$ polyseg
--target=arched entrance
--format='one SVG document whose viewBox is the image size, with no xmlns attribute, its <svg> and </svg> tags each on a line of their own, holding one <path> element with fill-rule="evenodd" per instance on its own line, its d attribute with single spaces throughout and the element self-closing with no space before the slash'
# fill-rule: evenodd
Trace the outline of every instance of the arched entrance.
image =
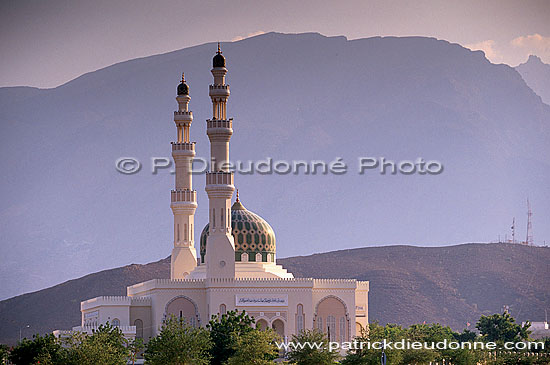
<svg viewBox="0 0 550 365">
<path fill-rule="evenodd" d="M 200 326 L 200 321 L 197 307 L 195 303 L 189 298 L 184 296 L 180 296 L 172 299 L 171 301 L 167 303 L 165 310 L 165 314 L 166 318 L 173 316 L 176 318 L 183 319 L 189 325 L 195 327 Z"/>
<path fill-rule="evenodd" d="M 315 318 L 315 328 L 317 328 L 329 336 L 329 341 L 336 341 L 340 342 L 349 341 L 349 330 L 350 332 L 349 318 L 346 305 L 341 299 L 335 296 L 328 296 L 319 301 L 316 307 Z"/>
</svg>

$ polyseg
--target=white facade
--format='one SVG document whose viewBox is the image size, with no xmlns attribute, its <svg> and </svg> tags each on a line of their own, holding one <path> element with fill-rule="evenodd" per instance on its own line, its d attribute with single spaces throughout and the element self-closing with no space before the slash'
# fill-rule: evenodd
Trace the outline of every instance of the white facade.
<svg viewBox="0 0 550 365">
<path fill-rule="evenodd" d="M 234 188 L 234 174 L 228 171 L 222 162 L 229 160 L 229 141 L 233 132 L 233 119 L 227 119 L 227 101 L 230 94 L 229 85 L 225 85 L 225 60 L 219 49 L 214 58 L 212 72 L 215 82 L 209 87 L 213 108 L 212 119 L 207 120 L 207 132 L 211 145 L 212 166 L 206 177 L 206 190 L 209 200 L 209 223 L 201 235 L 201 256 L 197 258 L 194 236 L 194 216 L 197 205 L 196 192 L 192 187 L 190 170 L 195 151 L 195 143 L 190 141 L 190 128 L 193 118 L 188 108 L 189 90 L 183 77 L 178 89 L 178 110 L 173 114 L 177 130 L 177 142 L 172 142 L 172 152 L 176 167 L 175 189 L 171 193 L 171 206 L 174 216 L 174 245 L 171 262 L 171 279 L 155 279 L 128 287 L 127 296 L 94 298 L 81 303 L 82 324 L 72 330 L 88 332 L 106 322 L 119 326 L 127 337 L 139 337 L 147 339 L 158 334 L 164 319 L 172 315 L 185 319 L 193 326 L 205 326 L 212 316 L 231 310 L 244 310 L 255 319 L 257 328 L 271 327 L 281 335 L 288 338 L 304 329 L 318 328 L 329 334 L 332 341 L 351 341 L 359 329 L 368 325 L 368 300 L 369 282 L 352 280 L 296 278 L 275 262 L 275 237 L 272 228 L 260 217 L 244 208 L 238 197 L 235 203 L 231 204 Z"/>
</svg>

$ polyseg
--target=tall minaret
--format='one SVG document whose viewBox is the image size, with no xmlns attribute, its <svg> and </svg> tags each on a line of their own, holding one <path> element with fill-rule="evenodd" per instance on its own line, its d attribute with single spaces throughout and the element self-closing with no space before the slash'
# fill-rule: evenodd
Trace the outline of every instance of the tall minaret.
<svg viewBox="0 0 550 365">
<path fill-rule="evenodd" d="M 214 78 L 214 83 L 208 87 L 213 106 L 213 117 L 207 121 L 207 134 L 210 140 L 211 148 L 211 170 L 206 175 L 206 189 L 209 199 L 209 233 L 206 245 L 207 278 L 235 278 L 235 251 L 231 225 L 231 199 L 234 191 L 233 178 L 233 173 L 229 171 L 228 166 L 223 163 L 229 161 L 229 143 L 232 133 L 232 118 L 227 119 L 227 100 L 230 94 L 229 85 L 225 85 L 225 76 L 227 72 L 225 61 L 218 42 L 218 50 L 213 59 L 213 67 L 211 71 Z"/>
<path fill-rule="evenodd" d="M 197 265 L 197 258 L 194 243 L 194 215 L 197 207 L 196 198 L 196 192 L 192 187 L 192 162 L 195 155 L 195 142 L 190 142 L 190 128 L 193 118 L 192 112 L 187 109 L 190 100 L 189 89 L 182 73 L 182 79 L 177 91 L 178 110 L 174 112 L 174 121 L 177 127 L 177 142 L 172 142 L 172 154 L 175 164 L 175 189 L 171 191 L 171 206 L 174 216 L 174 246 L 171 257 L 171 279 L 181 279 L 188 275 Z"/>
</svg>

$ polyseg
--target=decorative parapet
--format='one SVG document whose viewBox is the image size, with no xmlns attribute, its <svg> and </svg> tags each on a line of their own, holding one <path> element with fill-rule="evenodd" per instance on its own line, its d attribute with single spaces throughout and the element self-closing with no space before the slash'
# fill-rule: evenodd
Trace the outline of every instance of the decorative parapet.
<svg viewBox="0 0 550 365">
<path fill-rule="evenodd" d="M 206 184 L 209 185 L 233 185 L 234 181 L 234 177 L 233 172 L 208 172 L 206 175 Z"/>
<path fill-rule="evenodd" d="M 129 297 L 133 299 L 137 296 L 148 295 L 150 291 L 153 291 L 159 289 L 205 289 L 204 280 L 200 279 L 153 279 L 148 281 L 140 283 L 127 287 L 127 293 Z"/>
<path fill-rule="evenodd" d="M 179 202 L 188 202 L 195 203 L 196 201 L 196 190 L 181 189 L 177 189 L 175 190 L 171 190 L 171 201 L 172 203 Z"/>
<path fill-rule="evenodd" d="M 300 288 L 321 289 L 328 288 L 333 289 L 354 290 L 357 286 L 358 282 L 354 279 L 324 279 L 302 278 L 209 278 L 207 279 L 155 279 L 145 282 L 133 285 L 127 288 L 128 298 L 135 298 L 135 296 L 150 295 L 151 291 L 162 289 L 203 289 L 206 287 L 233 288 L 260 288 L 264 287 L 283 288 Z"/>
<path fill-rule="evenodd" d="M 189 142 L 191 143 L 183 142 L 180 143 L 176 142 L 171 142 L 172 147 L 172 151 L 175 152 L 180 151 L 184 151 L 195 152 L 195 142 Z"/>
<path fill-rule="evenodd" d="M 87 310 L 101 306 L 131 306 L 131 298 L 127 296 L 102 296 L 94 298 L 81 302 L 81 310 Z"/>
<path fill-rule="evenodd" d="M 219 90 L 217 89 L 227 90 L 229 89 L 229 85 L 228 84 L 220 85 L 215 84 L 213 85 L 209 85 L 209 90 Z"/>
<path fill-rule="evenodd" d="M 134 306 L 150 306 L 152 305 L 152 301 L 150 297 L 132 297 L 131 300 L 131 305 Z"/>
<path fill-rule="evenodd" d="M 191 111 L 174 111 L 174 120 L 176 123 L 181 122 L 185 122 L 189 123 L 192 121 L 193 117 L 193 115 Z"/>
<path fill-rule="evenodd" d="M 357 287 L 357 281 L 354 279 L 314 279 L 314 289 L 351 289 L 355 290 Z"/>
<path fill-rule="evenodd" d="M 215 84 L 209 86 L 209 95 L 212 97 L 217 97 L 222 98 L 225 100 L 230 94 L 230 90 L 229 85 L 225 84 Z"/>
<path fill-rule="evenodd" d="M 226 120 L 218 119 L 208 119 L 207 122 L 207 129 L 222 128 L 228 129 L 232 129 L 232 124 L 233 118 L 231 118 Z"/>
</svg>

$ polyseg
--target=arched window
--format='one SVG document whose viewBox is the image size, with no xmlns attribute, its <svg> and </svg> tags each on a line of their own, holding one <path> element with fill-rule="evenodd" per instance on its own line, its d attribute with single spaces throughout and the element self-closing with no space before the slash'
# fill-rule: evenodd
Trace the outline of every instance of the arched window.
<svg viewBox="0 0 550 365">
<path fill-rule="evenodd" d="M 259 319 L 256 324 L 256 328 L 260 330 L 266 330 L 264 329 L 268 328 L 268 323 L 263 319 Z"/>
<path fill-rule="evenodd" d="M 336 321 L 334 316 L 330 315 L 328 316 L 327 317 L 327 333 L 329 341 L 334 341 L 336 337 Z"/>
<path fill-rule="evenodd" d="M 227 310 L 226 311 L 226 306 L 225 304 L 221 304 L 220 306 L 219 313 L 221 315 L 226 314 Z"/>
<path fill-rule="evenodd" d="M 346 320 L 344 316 L 340 317 L 339 329 L 340 337 L 340 343 L 345 342 L 346 338 Z"/>
<path fill-rule="evenodd" d="M 143 322 L 141 319 L 137 319 L 134 321 L 134 325 L 136 328 L 136 338 L 143 338 Z"/>
<path fill-rule="evenodd" d="M 304 330 L 304 319 L 303 306 L 302 304 L 298 304 L 297 306 L 296 321 L 296 334 L 298 334 Z"/>
<path fill-rule="evenodd" d="M 113 318 L 111 322 L 112 326 L 118 327 L 119 325 L 120 327 L 120 320 L 118 318 L 114 318 L 114 320 Z"/>
<path fill-rule="evenodd" d="M 323 323 L 322 317 L 318 316 L 317 319 L 317 327 L 319 331 L 324 332 Z"/>
</svg>

